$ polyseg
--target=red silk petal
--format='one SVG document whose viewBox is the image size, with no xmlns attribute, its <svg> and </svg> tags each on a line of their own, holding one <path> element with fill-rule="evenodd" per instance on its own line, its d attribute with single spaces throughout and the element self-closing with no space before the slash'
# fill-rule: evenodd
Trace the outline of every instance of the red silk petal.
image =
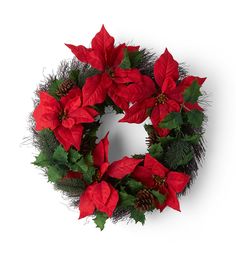
<svg viewBox="0 0 236 267">
<path fill-rule="evenodd" d="M 141 82 L 142 80 L 142 76 L 139 70 L 137 69 L 128 69 L 116 68 L 114 74 L 114 79 L 115 83 L 120 84 L 122 84 L 134 82 Z"/>
<path fill-rule="evenodd" d="M 184 110 L 187 112 L 192 110 L 196 110 L 203 111 L 204 110 L 197 102 L 193 104 L 191 103 L 185 103 L 184 106 Z"/>
<path fill-rule="evenodd" d="M 110 217 L 112 216 L 114 209 L 115 209 L 119 198 L 118 193 L 111 185 L 104 181 L 103 181 L 100 183 L 96 184 L 95 188 L 94 186 L 93 196 L 93 200 L 95 205 L 98 210 L 104 212 Z"/>
<path fill-rule="evenodd" d="M 167 184 L 176 192 L 179 193 L 183 191 L 189 181 L 190 177 L 187 174 L 179 172 L 175 172 L 171 171 L 172 172 L 169 172 L 166 180 Z"/>
<path fill-rule="evenodd" d="M 142 161 L 141 159 L 137 159 L 131 158 L 125 156 L 120 160 L 113 162 L 109 167 L 107 172 L 109 176 L 110 176 L 114 178 L 120 179 L 124 178 L 127 175 L 134 171 L 135 167 Z"/>
<path fill-rule="evenodd" d="M 78 150 L 80 150 L 80 146 L 83 133 L 83 126 L 79 124 L 80 125 L 75 125 L 70 129 L 72 137 L 71 144 L 72 145 Z"/>
<path fill-rule="evenodd" d="M 63 106 L 66 111 L 73 111 L 79 107 L 80 107 L 82 103 L 81 104 L 81 99 L 82 93 L 80 88 L 76 86 L 75 86 L 66 94 L 68 95 L 63 96 L 60 100 L 61 105 Z"/>
<path fill-rule="evenodd" d="M 84 191 L 80 197 L 79 205 L 80 215 L 79 219 L 81 219 L 85 217 L 93 214 L 95 209 L 95 205 L 92 200 L 92 196 L 94 188 L 94 184 L 89 186 L 88 186 L 86 190 Z"/>
<path fill-rule="evenodd" d="M 144 163 L 144 167 L 148 169 L 152 170 L 152 173 L 160 177 L 164 178 L 169 170 L 163 165 L 149 154 L 146 154 L 145 156 Z"/>
<path fill-rule="evenodd" d="M 60 127 L 57 127 L 54 131 L 55 136 L 57 140 L 58 140 L 61 145 L 62 143 L 62 145 L 66 151 L 68 151 L 71 145 L 72 135 L 70 130 L 69 129 L 62 126 L 58 126 Z"/>
<path fill-rule="evenodd" d="M 176 193 L 172 188 L 168 188 L 168 194 L 167 199 L 165 204 L 173 209 L 178 210 L 176 211 L 180 211 L 180 207 L 178 199 Z"/>
<path fill-rule="evenodd" d="M 119 88 L 115 87 L 111 87 L 108 92 L 109 97 L 111 98 L 115 105 L 116 105 L 120 108 L 125 111 L 128 110 L 129 106 L 128 100 L 127 102 L 123 97 L 122 97 L 118 95 L 118 92 Z"/>
<path fill-rule="evenodd" d="M 109 76 L 105 73 L 100 75 L 100 74 L 87 78 L 84 86 L 82 90 L 83 98 L 83 106 L 90 106 L 104 102 L 104 101 L 106 97 L 108 88 L 111 86 L 112 82 L 112 81 Z"/>
<path fill-rule="evenodd" d="M 139 103 L 139 102 L 134 104 L 132 107 L 127 110 L 125 115 L 121 120 L 120 118 L 119 122 L 138 123 L 142 123 L 148 116 L 148 112 L 147 114 L 148 109 L 153 107 L 155 104 L 155 99 L 153 98 L 149 98 Z"/>
<path fill-rule="evenodd" d="M 167 77 L 164 81 L 161 89 L 163 93 L 167 95 L 171 93 L 176 88 L 176 84 L 174 80 L 170 77 Z"/>
<path fill-rule="evenodd" d="M 128 102 L 129 102 L 133 103 L 142 101 L 147 98 L 151 97 L 155 92 L 156 91 L 154 81 L 153 83 L 152 79 L 145 75 L 142 75 L 142 79 L 140 82 L 129 84 L 128 86 L 124 85 L 120 86 L 118 91 L 117 94 L 122 97 Z"/>
<path fill-rule="evenodd" d="M 92 116 L 86 109 L 82 108 L 79 108 L 74 111 L 69 113 L 68 115 L 74 119 L 76 123 L 76 124 L 83 123 L 89 123 L 94 122 L 94 118 Z"/>
<path fill-rule="evenodd" d="M 149 188 L 155 187 L 154 186 L 154 181 L 152 175 L 153 175 L 151 170 L 142 166 L 137 166 L 131 175 L 133 178 L 139 181 Z"/>
<path fill-rule="evenodd" d="M 72 118 L 65 118 L 67 119 L 63 119 L 62 122 L 62 126 L 66 128 L 70 128 L 69 129 L 73 127 L 75 123 L 75 120 Z"/>
<path fill-rule="evenodd" d="M 104 63 L 93 50 L 94 49 L 89 48 L 89 49 L 81 45 L 77 46 L 72 45 L 70 44 L 66 44 L 67 47 L 71 49 L 72 53 L 82 62 L 90 64 L 93 67 L 101 71 L 105 70 L 104 69 Z"/>
<path fill-rule="evenodd" d="M 46 128 L 53 130 L 60 124 L 59 119 L 59 114 L 61 110 L 60 104 L 57 102 L 55 98 L 54 98 L 46 92 L 39 92 L 40 102 L 33 112 L 33 116 L 36 123 L 36 128 L 34 128 L 38 131 L 42 130 Z"/>
<path fill-rule="evenodd" d="M 97 117 L 95 116 L 99 115 L 99 112 L 97 111 L 93 108 L 88 107 L 84 107 L 84 109 L 93 117 Z"/>
<path fill-rule="evenodd" d="M 105 137 L 97 144 L 93 152 L 93 157 L 94 165 L 98 167 L 100 167 L 104 162 L 108 162 L 108 153 L 109 145 L 108 134 L 110 133 L 107 133 Z"/>
<path fill-rule="evenodd" d="M 109 163 L 107 162 L 105 162 L 101 164 L 99 172 L 99 176 L 100 178 L 103 177 L 103 176 L 106 172 L 109 166 Z"/>
<path fill-rule="evenodd" d="M 174 60 L 172 55 L 171 55 L 167 49 L 165 49 L 165 51 L 158 59 L 155 63 L 154 66 L 154 73 L 155 79 L 157 83 L 161 88 L 165 79 L 170 77 L 171 78 L 175 81 L 177 81 L 179 76 L 178 67 L 178 63 Z"/>
</svg>

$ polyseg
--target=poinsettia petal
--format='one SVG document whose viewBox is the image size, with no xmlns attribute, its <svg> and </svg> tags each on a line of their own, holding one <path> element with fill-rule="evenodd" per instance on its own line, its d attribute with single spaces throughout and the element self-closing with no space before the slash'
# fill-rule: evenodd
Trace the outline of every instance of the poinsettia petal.
<svg viewBox="0 0 236 267">
<path fill-rule="evenodd" d="M 64 96 L 60 99 L 60 103 L 63 107 L 64 109 L 68 103 L 71 103 L 71 104 L 73 108 L 73 105 L 72 104 L 75 104 L 73 102 L 77 101 L 76 106 L 75 108 L 81 105 L 81 99 L 82 93 L 81 89 L 77 86 L 73 86 L 73 88 Z M 72 101 L 72 103 L 70 102 Z"/>
<path fill-rule="evenodd" d="M 151 97 L 155 92 L 156 91 L 154 82 L 153 82 L 151 78 L 145 75 L 142 75 L 142 79 L 140 82 L 134 83 L 127 85 L 123 85 L 119 86 L 119 90 L 117 92 L 118 95 L 122 97 L 128 102 L 129 102 L 133 103 L 142 101 L 147 98 Z"/>
<path fill-rule="evenodd" d="M 139 181 L 149 188 L 153 188 L 155 184 L 152 175 L 153 175 L 151 170 L 142 166 L 137 166 L 131 175 L 133 178 Z"/>
<path fill-rule="evenodd" d="M 184 92 L 184 91 L 187 87 L 191 86 L 191 85 L 195 80 L 197 81 L 199 85 L 201 85 L 205 82 L 206 78 L 202 78 L 195 76 L 189 76 L 185 77 L 179 84 L 178 87 L 177 87 L 179 91 Z"/>
<path fill-rule="evenodd" d="M 121 179 L 132 172 L 135 168 L 142 160 L 143 159 L 138 159 L 130 158 L 125 156 L 120 160 L 113 162 L 109 167 L 107 172 L 109 176 L 110 176 L 114 178 Z"/>
<path fill-rule="evenodd" d="M 109 59 L 109 62 L 108 63 L 110 67 L 115 68 L 122 62 L 124 56 L 124 52 L 125 44 L 122 44 L 118 45 L 119 46 L 113 48 L 113 50 Z"/>
<path fill-rule="evenodd" d="M 93 201 L 97 209 L 101 210 L 102 208 L 106 203 L 110 195 L 111 191 L 109 186 L 107 182 L 103 181 L 100 181 L 102 182 L 96 184 L 93 191 Z"/>
<path fill-rule="evenodd" d="M 160 117 L 160 113 L 159 106 L 161 105 L 158 105 L 154 107 L 151 113 L 151 114 L 150 118 L 152 123 L 154 127 L 157 127 L 161 120 Z"/>
<path fill-rule="evenodd" d="M 168 96 L 168 94 L 170 94 L 176 87 L 176 85 L 175 81 L 171 78 L 173 77 L 167 77 L 163 82 L 163 84 L 161 88 L 162 92 Z"/>
<path fill-rule="evenodd" d="M 153 174 L 163 178 L 166 177 L 167 174 L 169 170 L 163 165 L 149 154 L 146 154 L 145 156 L 144 163 L 144 167 L 151 170 Z"/>
<path fill-rule="evenodd" d="M 106 212 L 109 217 L 111 217 L 117 205 L 119 199 L 119 195 L 117 191 L 110 185 L 109 184 L 111 191 L 111 193 L 109 198 L 106 204 L 106 210 L 103 211 Z"/>
<path fill-rule="evenodd" d="M 168 188 L 168 194 L 166 202 L 166 205 L 178 211 L 180 211 L 180 206 L 176 193 L 172 188 Z"/>
<path fill-rule="evenodd" d="M 78 108 L 74 111 L 69 113 L 68 116 L 71 116 L 69 117 L 73 118 L 76 123 L 76 124 L 83 123 L 89 123 L 94 122 L 94 119 L 88 111 L 84 108 Z"/>
<path fill-rule="evenodd" d="M 92 196 L 94 188 L 95 185 L 96 187 L 96 184 L 94 184 L 89 186 L 88 186 L 86 190 L 82 193 L 80 197 L 79 206 L 80 214 L 79 219 L 81 219 L 85 217 L 93 214 L 95 209 L 95 206 L 92 200 Z"/>
<path fill-rule="evenodd" d="M 71 145 L 72 135 L 70 129 L 66 128 L 61 125 L 62 126 L 57 127 L 54 131 L 55 136 L 57 140 L 58 140 L 61 145 L 62 143 L 62 145 L 66 151 L 68 151 Z"/>
<path fill-rule="evenodd" d="M 184 110 L 187 112 L 192 110 L 196 110 L 203 111 L 204 110 L 197 102 L 195 103 L 191 104 L 193 103 L 185 103 L 184 106 Z"/>
<path fill-rule="evenodd" d="M 148 116 L 148 109 L 153 107 L 155 104 L 155 99 L 153 98 L 149 98 L 145 100 L 144 101 L 135 103 L 135 104 L 126 111 L 125 115 L 121 120 L 120 118 L 119 122 L 138 123 L 142 123 Z"/>
<path fill-rule="evenodd" d="M 108 134 L 110 133 L 107 133 L 105 137 L 95 146 L 95 148 L 93 152 L 93 161 L 95 166 L 100 167 L 104 162 L 108 162 L 108 153 L 109 145 Z"/>
<path fill-rule="evenodd" d="M 103 63 L 103 65 L 104 67 L 109 66 L 109 60 L 113 51 L 114 47 L 114 38 L 111 36 L 109 34 L 106 30 L 103 24 L 101 28 L 101 29 L 95 36 L 92 40 L 92 48 L 99 57 Z"/>
<path fill-rule="evenodd" d="M 169 172 L 166 180 L 167 184 L 172 188 L 173 188 L 174 191 L 178 193 L 182 192 L 188 183 L 190 178 L 189 175 L 186 174 L 181 172 L 176 172 L 172 171 L 170 172 Z"/>
<path fill-rule="evenodd" d="M 120 108 L 125 111 L 128 110 L 129 106 L 128 100 L 127 102 L 126 99 L 121 96 L 118 95 L 118 92 L 119 88 L 115 85 L 111 87 L 110 87 L 108 91 L 108 94 L 110 98 L 111 98 L 115 105 L 116 105 Z"/>
<path fill-rule="evenodd" d="M 104 63 L 93 50 L 94 49 L 88 48 L 87 48 L 81 45 L 77 46 L 69 44 L 65 44 L 80 61 L 86 63 L 90 64 L 93 67 L 99 70 L 103 71 L 104 69 Z"/>
<path fill-rule="evenodd" d="M 170 77 L 175 81 L 177 81 L 179 76 L 178 67 L 178 63 L 174 60 L 172 55 L 171 55 L 167 49 L 165 49 L 165 51 L 157 60 L 154 65 L 154 73 L 155 79 L 157 83 L 161 88 L 165 79 Z"/>
<path fill-rule="evenodd" d="M 62 122 L 63 127 L 68 128 L 69 128 L 69 129 L 73 127 L 75 123 L 75 120 L 72 118 L 65 118 L 67 119 L 63 119 Z"/>
<path fill-rule="evenodd" d="M 95 116 L 99 115 L 99 112 L 94 109 L 95 108 L 88 107 L 84 107 L 84 109 L 93 117 L 97 117 Z"/>
<path fill-rule="evenodd" d="M 101 164 L 99 171 L 99 176 L 100 178 L 103 177 L 103 176 L 106 172 L 109 166 L 109 163 L 107 162 L 105 162 Z"/>
<path fill-rule="evenodd" d="M 142 80 L 142 75 L 138 69 L 128 69 L 116 68 L 114 72 L 114 76 L 113 81 L 114 79 L 115 83 L 122 84 L 134 82 L 141 82 Z"/>
<path fill-rule="evenodd" d="M 57 102 L 55 98 L 54 98 L 46 92 L 41 91 L 39 94 L 40 102 L 33 112 L 33 116 L 36 123 L 36 125 L 35 129 L 38 131 L 42 130 L 46 128 L 53 130 L 60 124 L 59 119 L 59 114 L 61 110 L 60 104 Z"/>
<path fill-rule="evenodd" d="M 72 136 L 71 145 L 72 145 L 78 150 L 80 150 L 80 146 L 83 133 L 83 126 L 80 124 L 76 125 L 75 125 L 70 129 Z"/>
<path fill-rule="evenodd" d="M 84 86 L 82 90 L 83 98 L 83 106 L 90 106 L 104 102 L 104 101 L 106 97 L 108 88 L 112 85 L 112 81 L 109 76 L 105 73 L 101 74 L 98 74 L 91 77 L 87 78 Z"/>
</svg>

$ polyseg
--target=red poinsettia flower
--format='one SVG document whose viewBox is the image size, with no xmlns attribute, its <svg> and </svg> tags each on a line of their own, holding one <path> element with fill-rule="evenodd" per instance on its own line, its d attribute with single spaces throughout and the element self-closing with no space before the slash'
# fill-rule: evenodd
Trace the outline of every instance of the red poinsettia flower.
<svg viewBox="0 0 236 267">
<path fill-rule="evenodd" d="M 82 99 L 82 95 L 81 91 L 78 87 L 74 86 L 67 95 L 63 97 L 58 101 L 48 93 L 43 91 L 39 91 L 40 102 L 34 111 L 33 116 L 35 120 L 36 124 L 36 130 L 40 131 L 46 128 L 51 129 L 54 133 L 57 139 L 63 146 L 65 150 L 69 150 L 70 147 L 73 146 L 78 150 L 80 149 L 80 145 L 83 131 L 83 127 L 81 123 L 89 123 L 94 121 L 94 117 L 99 113 L 93 109 L 89 107 L 83 106 Z"/>
<path fill-rule="evenodd" d="M 96 146 L 93 152 L 93 161 L 95 166 L 99 169 L 97 175 L 97 181 L 87 187 L 85 191 L 81 196 L 79 205 L 80 213 L 80 218 L 93 214 L 95 209 L 106 213 L 110 217 L 111 217 L 119 199 L 117 191 L 107 182 L 105 181 L 108 176 L 118 179 L 122 179 L 127 175 L 133 172 L 135 168 L 142 160 L 125 157 L 122 159 L 109 164 L 108 157 L 108 147 L 109 149 L 108 133 Z"/>
<path fill-rule="evenodd" d="M 89 78 L 87 77 L 83 90 L 84 105 L 92 105 L 104 102 L 107 95 L 110 97 L 117 106 L 124 110 L 128 109 L 129 105 L 128 101 L 119 94 L 119 91 L 128 84 L 133 83 L 140 80 L 142 75 L 140 73 L 137 69 L 122 69 L 119 67 L 124 57 L 124 51 L 125 47 L 129 51 L 137 51 L 140 47 L 128 46 L 121 44 L 114 47 L 114 38 L 108 34 L 103 24 L 101 29 L 92 40 L 92 48 L 87 48 L 81 45 L 77 46 L 66 44 L 80 61 L 90 64 L 93 67 L 100 71 L 100 73 Z"/>
<path fill-rule="evenodd" d="M 130 158 L 126 156 L 121 159 L 110 164 L 108 160 L 108 146 L 109 148 L 108 133 L 96 146 L 93 152 L 93 160 L 94 164 L 98 169 L 99 167 L 98 178 L 99 180 L 104 179 L 108 176 L 113 178 L 120 179 L 124 178 L 124 177 L 132 172 L 135 168 L 135 167 L 143 160 L 139 159 Z"/>
<path fill-rule="evenodd" d="M 165 51 L 159 58 L 155 63 L 154 68 L 154 77 L 159 89 L 155 91 L 151 97 L 147 95 L 146 100 L 138 101 L 130 108 L 126 111 L 126 115 L 119 122 L 142 123 L 148 116 L 151 111 L 150 117 L 153 125 L 156 130 L 160 136 L 165 136 L 169 133 L 168 129 L 159 128 L 158 125 L 169 113 L 174 112 L 179 112 L 182 105 L 184 101 L 183 97 L 183 93 L 186 88 L 191 85 L 195 78 L 201 86 L 205 79 L 200 78 L 191 76 L 187 77 L 177 86 L 177 82 L 179 77 L 178 64 L 173 58 L 167 49 Z M 200 109 L 199 104 L 184 103 L 184 107 L 187 111 L 194 109 Z M 133 91 L 132 98 L 128 93 L 126 99 L 130 101 L 135 98 L 137 99 L 140 95 L 139 91 Z M 152 88 L 156 86 L 153 85 Z"/>
<path fill-rule="evenodd" d="M 88 186 L 86 189 L 82 194 L 80 198 L 79 206 L 80 212 L 80 219 L 93 214 L 95 210 L 96 209 L 107 214 L 110 218 L 111 217 L 119 199 L 119 196 L 117 191 L 108 183 L 104 181 L 99 182 L 101 183 L 96 182 Z"/>
<path fill-rule="evenodd" d="M 156 207 L 161 211 L 167 206 L 168 206 L 176 210 L 180 211 L 180 207 L 179 202 L 177 197 L 177 193 L 179 193 L 183 191 L 189 181 L 189 176 L 184 173 L 180 172 L 171 171 L 164 166 L 149 154 L 146 154 L 144 161 L 144 166 L 137 166 L 132 174 L 132 177 L 141 182 L 148 188 L 153 189 L 158 191 L 162 194 L 165 195 L 166 199 L 162 205 L 158 202 L 155 203 Z"/>
</svg>

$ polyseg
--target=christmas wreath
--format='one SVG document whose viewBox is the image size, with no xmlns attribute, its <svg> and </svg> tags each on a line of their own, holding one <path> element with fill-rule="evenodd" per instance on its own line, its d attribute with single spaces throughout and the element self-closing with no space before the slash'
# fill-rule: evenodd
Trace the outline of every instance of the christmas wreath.
<svg viewBox="0 0 236 267">
<path fill-rule="evenodd" d="M 49 181 L 53 183 L 56 189 L 63 191 L 80 210 L 80 219 L 92 215 L 97 226 L 102 230 L 107 219 L 112 218 L 114 222 L 126 218 L 131 218 L 138 222 L 144 223 L 146 213 L 156 209 L 162 211 L 167 207 L 180 211 L 179 198 L 190 186 L 197 173 L 198 166 L 204 156 L 203 125 L 206 117 L 203 110 L 204 96 L 200 89 L 206 79 L 193 76 L 189 76 L 182 64 L 178 64 L 167 49 L 158 58 L 148 50 L 125 44 L 114 45 L 114 39 L 103 26 L 92 40 L 91 48 L 66 44 L 75 56 L 71 61 L 65 61 L 60 64 L 57 74 L 49 76 L 39 87 L 36 92 L 35 109 L 32 115 L 32 127 L 34 144 L 40 152 L 33 163 L 44 169 Z M 147 142 L 147 153 L 130 156 L 111 163 L 109 161 L 109 133 L 98 142 L 96 133 L 101 123 L 102 116 L 106 113 L 107 107 L 111 108 L 117 113 L 124 113 L 123 117 L 119 122 L 134 123 L 139 124 L 145 122 L 144 126 L 148 135 Z"/>
</svg>

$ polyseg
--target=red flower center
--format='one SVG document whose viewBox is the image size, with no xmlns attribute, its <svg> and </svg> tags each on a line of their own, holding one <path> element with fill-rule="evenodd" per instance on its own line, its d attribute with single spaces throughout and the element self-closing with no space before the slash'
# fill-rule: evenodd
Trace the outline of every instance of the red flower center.
<svg viewBox="0 0 236 267">
<path fill-rule="evenodd" d="M 167 99 L 168 99 L 166 95 L 162 93 L 158 95 L 156 99 L 158 104 L 162 104 L 166 103 Z"/>
</svg>

